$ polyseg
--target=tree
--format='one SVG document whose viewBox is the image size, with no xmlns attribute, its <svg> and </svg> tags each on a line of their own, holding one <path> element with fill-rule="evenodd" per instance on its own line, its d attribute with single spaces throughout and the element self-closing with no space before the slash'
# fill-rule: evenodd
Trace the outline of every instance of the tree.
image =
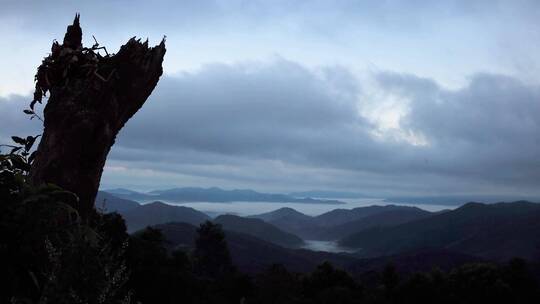
<svg viewBox="0 0 540 304">
<path fill-rule="evenodd" d="M 355 299 L 359 298 L 361 294 L 360 290 L 352 277 L 346 272 L 342 270 L 334 268 L 332 264 L 328 262 L 324 262 L 318 266 L 309 276 L 304 279 L 303 286 L 305 296 L 313 298 L 313 303 L 337 303 L 353 303 L 357 302 Z"/>
<path fill-rule="evenodd" d="M 79 198 L 77 209 L 83 218 L 88 218 L 93 208 L 103 169 L 107 155 L 119 131 L 125 124 L 143 105 L 153 90 L 162 74 L 162 64 L 165 52 L 164 39 L 157 47 L 149 48 L 148 43 L 132 38 L 115 54 L 108 54 L 106 50 L 97 43 L 90 48 L 82 47 L 82 31 L 79 21 L 79 15 L 76 15 L 73 24 L 68 27 L 63 43 L 53 42 L 50 55 L 44 59 L 37 71 L 34 99 L 25 113 L 35 116 L 34 107 L 37 102 L 41 103 L 44 95 L 50 94 L 44 110 L 44 131 L 30 173 L 30 181 L 36 185 L 52 183 L 76 194 Z M 99 54 L 102 49 L 107 55 Z"/>
<path fill-rule="evenodd" d="M 206 221 L 197 230 L 197 237 L 195 241 L 194 260 L 195 272 L 202 276 L 210 278 L 217 278 L 230 273 L 233 269 L 231 258 L 221 225 Z"/>
<path fill-rule="evenodd" d="M 164 42 L 153 48 L 133 38 L 124 45 L 116 55 L 101 55 L 98 43 L 90 48 L 82 47 L 82 33 L 78 15 L 68 28 L 62 45 L 54 42 L 49 56 L 44 59 L 37 72 L 34 99 L 24 113 L 42 119 L 35 112 L 35 106 L 48 93 L 49 98 L 44 110 L 44 132 L 37 151 L 29 153 L 38 136 L 11 137 L 17 146 L 7 145 L 12 151 L 8 154 L 0 154 L 0 267 L 3 271 L 0 277 L 0 303 L 128 303 L 132 294 L 124 288 L 128 275 L 124 259 L 127 237 L 125 224 L 119 215 L 103 215 L 93 210 L 94 201 L 106 157 L 118 132 L 132 115 L 141 107 L 156 85 L 162 73 L 162 63 L 165 52 Z"/>
</svg>

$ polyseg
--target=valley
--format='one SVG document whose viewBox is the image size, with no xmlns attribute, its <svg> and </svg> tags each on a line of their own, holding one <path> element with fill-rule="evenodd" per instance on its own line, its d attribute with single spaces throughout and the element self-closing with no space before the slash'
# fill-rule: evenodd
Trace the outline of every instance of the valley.
<svg viewBox="0 0 540 304">
<path fill-rule="evenodd" d="M 103 204 L 108 212 L 118 212 L 124 217 L 129 232 L 134 233 L 150 225 L 161 230 L 172 248 L 191 248 L 196 228 L 200 224 L 209 221 L 222 225 L 234 259 L 244 271 L 251 272 L 278 263 L 299 271 L 307 271 L 319 263 L 331 259 L 335 265 L 353 269 L 363 269 L 373 267 L 370 261 L 382 267 L 384 258 L 392 257 L 392 260 L 409 259 L 420 256 L 428 256 L 433 262 L 454 265 L 454 262 L 483 260 L 504 261 L 514 257 L 534 260 L 540 257 L 540 204 L 523 201 L 497 204 L 468 203 L 454 209 L 446 208 L 435 211 L 425 210 L 419 207 L 388 204 L 384 205 L 367 205 L 367 200 L 359 207 L 353 204 L 345 205 L 351 209 L 336 208 L 314 215 L 306 214 L 291 207 L 276 208 L 275 203 L 267 203 L 277 209 L 266 212 L 244 216 L 236 214 L 208 214 L 183 204 L 169 204 L 158 202 L 142 204 L 101 191 L 96 205 Z M 427 267 L 420 258 L 413 268 Z M 258 208 L 261 203 L 241 202 L 243 209 L 247 203 Z M 220 203 L 229 206 L 237 202 Z"/>
</svg>

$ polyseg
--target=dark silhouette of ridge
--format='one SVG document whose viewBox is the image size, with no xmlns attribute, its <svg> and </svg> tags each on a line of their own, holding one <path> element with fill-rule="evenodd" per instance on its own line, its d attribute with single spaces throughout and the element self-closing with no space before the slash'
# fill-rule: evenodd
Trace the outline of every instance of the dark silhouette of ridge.
<svg viewBox="0 0 540 304">
<path fill-rule="evenodd" d="M 210 217 L 203 213 L 192 208 L 181 206 L 174 206 L 166 204 L 162 202 L 154 202 L 148 204 L 140 205 L 139 207 L 131 209 L 121 213 L 126 222 L 128 228 L 128 232 L 132 232 L 143 228 L 149 226 L 171 222 L 184 222 L 197 225 L 207 220 L 210 220 Z"/>
<path fill-rule="evenodd" d="M 301 246 L 304 243 L 302 239 L 295 235 L 284 231 L 260 219 L 252 218 L 248 218 L 232 215 L 220 215 L 212 221 L 222 225 L 224 229 L 247 234 L 272 243 L 285 247 L 290 247 L 292 248 Z"/>
<path fill-rule="evenodd" d="M 407 251 L 425 248 L 447 249 L 456 252 L 497 260 L 504 260 L 514 257 L 519 257 L 532 260 L 540 259 L 540 204 L 523 201 L 509 203 L 486 204 L 478 203 L 468 203 L 452 211 L 434 215 L 430 217 L 391 227 L 367 229 L 344 238 L 340 241 L 340 245 L 348 247 L 359 248 L 359 255 L 367 257 L 396 254 Z"/>
</svg>

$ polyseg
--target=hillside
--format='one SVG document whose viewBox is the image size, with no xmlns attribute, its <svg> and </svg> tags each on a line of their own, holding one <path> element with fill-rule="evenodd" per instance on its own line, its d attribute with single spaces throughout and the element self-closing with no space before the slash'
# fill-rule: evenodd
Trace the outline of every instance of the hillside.
<svg viewBox="0 0 540 304">
<path fill-rule="evenodd" d="M 233 215 L 221 215 L 214 219 L 213 222 L 221 224 L 224 229 L 247 234 L 272 243 L 285 247 L 290 247 L 292 248 L 301 246 L 303 244 L 303 240 L 297 236 L 283 231 L 273 225 L 263 221 L 264 220 L 253 218 L 246 218 Z"/>
<path fill-rule="evenodd" d="M 402 206 L 390 205 L 380 206 L 372 205 L 374 206 L 360 207 L 352 209 L 335 209 L 331 211 L 327 212 L 315 217 L 317 224 L 324 227 L 334 226 L 343 224 L 357 220 L 373 215 L 385 212 L 392 211 L 401 211 L 413 209 L 419 209 L 414 207 Z"/>
<path fill-rule="evenodd" d="M 364 230 L 376 227 L 387 227 L 394 226 L 428 217 L 433 215 L 433 213 L 417 208 L 409 207 L 408 208 L 395 210 L 386 211 L 361 218 L 360 219 L 329 227 L 328 226 L 321 238 L 325 238 L 328 240 L 336 240 Z"/>
<path fill-rule="evenodd" d="M 261 219 L 285 231 L 299 236 L 304 239 L 316 239 L 322 233 L 322 229 L 317 224 L 314 218 L 297 211 L 294 209 L 285 207 L 270 212 L 251 216 L 249 217 Z"/>
<path fill-rule="evenodd" d="M 297 221 L 308 221 L 312 220 L 312 217 L 304 214 L 292 208 L 287 207 L 283 207 L 270 212 L 249 216 L 253 218 L 258 218 L 268 222 L 270 222 L 284 218 L 288 218 Z"/>
<path fill-rule="evenodd" d="M 365 229 L 381 226 L 391 226 L 422 218 L 431 215 L 431 213 L 415 207 L 389 205 L 387 206 L 374 206 L 362 207 L 351 209 L 336 209 L 318 216 L 312 217 L 301 213 L 291 208 L 281 208 L 271 212 L 250 216 L 261 219 L 283 230 L 309 240 L 336 240 Z"/>
<path fill-rule="evenodd" d="M 401 253 L 396 255 L 361 259 L 347 266 L 347 270 L 351 273 L 357 276 L 362 276 L 366 277 L 373 272 L 382 272 L 389 265 L 394 266 L 397 272 L 401 274 L 409 274 L 415 272 L 428 272 L 434 269 L 438 269 L 443 271 L 447 271 L 459 266 L 471 263 L 488 262 L 481 258 L 465 254 L 455 252 L 443 249 L 421 250 Z"/>
<path fill-rule="evenodd" d="M 373 256 L 390 255 L 422 248 L 440 248 L 491 259 L 503 260 L 515 257 L 534 259 L 540 257 L 540 204 L 521 201 L 520 202 L 491 204 L 469 203 L 455 210 L 392 227 L 368 229 L 345 238 L 340 241 L 340 245 L 359 249 L 359 256 Z"/>
<path fill-rule="evenodd" d="M 354 258 L 343 255 L 321 252 L 315 252 L 307 250 L 285 248 L 243 233 L 225 230 L 226 238 L 233 262 L 242 272 L 251 273 L 256 273 L 264 270 L 271 265 L 276 264 L 283 264 L 288 270 L 296 272 L 303 272 L 312 271 L 319 264 L 325 261 L 329 261 L 338 266 L 345 267 L 358 260 Z M 192 225 L 184 223 L 169 223 L 155 226 L 155 228 L 160 229 L 168 242 L 169 248 L 182 247 L 180 248 L 193 247 L 196 231 L 196 227 Z"/>
<path fill-rule="evenodd" d="M 395 266 L 399 273 L 408 273 L 416 271 L 429 271 L 436 267 L 445 270 L 468 263 L 482 261 L 480 258 L 447 250 L 421 250 L 385 257 L 359 259 L 348 255 L 313 251 L 302 249 L 290 249 L 279 246 L 246 234 L 225 230 L 226 238 L 233 262 L 242 272 L 251 273 L 257 273 L 265 270 L 272 264 L 282 264 L 289 270 L 295 272 L 303 272 L 312 271 L 316 266 L 325 261 L 330 261 L 335 265 L 348 271 L 358 277 L 366 276 L 375 271 L 381 271 L 390 263 Z M 168 249 L 181 248 L 188 250 L 193 247 L 197 227 L 186 223 L 167 223 L 153 227 L 161 230 L 167 241 Z"/>
<path fill-rule="evenodd" d="M 141 205 L 136 208 L 130 209 L 121 213 L 126 222 L 129 233 L 143 228 L 149 226 L 171 222 L 184 222 L 197 225 L 207 220 L 211 220 L 209 216 L 192 208 L 181 206 L 174 206 L 159 202 L 153 202 L 153 203 Z"/>
<path fill-rule="evenodd" d="M 134 201 L 120 198 L 116 196 L 109 193 L 103 191 L 99 191 L 96 196 L 95 203 L 96 208 L 102 209 L 105 212 L 117 212 L 121 213 L 123 212 L 140 206 L 140 204 Z"/>
</svg>

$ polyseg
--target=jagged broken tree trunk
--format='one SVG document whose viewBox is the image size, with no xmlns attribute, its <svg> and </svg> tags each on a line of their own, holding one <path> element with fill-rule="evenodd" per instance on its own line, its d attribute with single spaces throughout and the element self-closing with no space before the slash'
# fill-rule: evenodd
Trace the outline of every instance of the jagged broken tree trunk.
<svg viewBox="0 0 540 304">
<path fill-rule="evenodd" d="M 142 106 L 157 84 L 162 72 L 162 62 L 166 51 L 164 41 L 152 48 L 148 48 L 148 43 L 132 38 L 115 54 L 100 55 L 100 46 L 96 43 L 92 48 L 83 48 L 82 43 L 82 32 L 77 14 L 72 25 L 68 26 L 63 44 L 53 43 L 51 54 L 45 58 L 36 75 L 36 91 L 29 111 L 33 111 L 36 102 L 40 102 L 43 95 L 49 92 L 49 98 L 44 109 L 44 132 L 30 170 L 30 179 L 33 184 L 52 183 L 77 194 L 80 200 L 78 210 L 83 218 L 88 216 L 92 210 L 107 156 L 118 132 L 124 125 Z"/>
</svg>

